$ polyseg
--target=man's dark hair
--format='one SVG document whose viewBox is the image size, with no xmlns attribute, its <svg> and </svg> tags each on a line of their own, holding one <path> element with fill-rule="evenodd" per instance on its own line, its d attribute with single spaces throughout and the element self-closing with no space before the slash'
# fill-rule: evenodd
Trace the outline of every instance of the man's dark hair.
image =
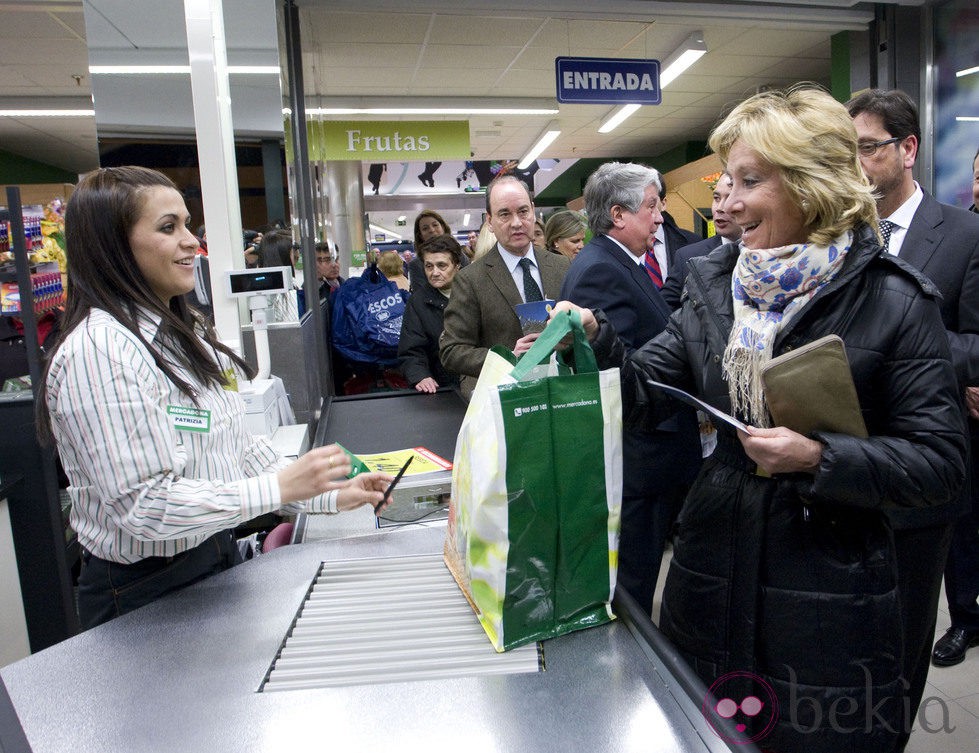
<svg viewBox="0 0 979 753">
<path fill-rule="evenodd" d="M 905 138 L 912 135 L 916 137 L 917 142 L 921 144 L 921 137 L 917 106 L 908 94 L 900 90 L 871 89 L 865 91 L 850 99 L 845 105 L 851 117 L 866 113 L 879 117 L 885 130 L 893 137 Z"/>
<path fill-rule="evenodd" d="M 431 238 L 424 242 L 418 247 L 417 252 L 424 264 L 426 255 L 430 253 L 447 253 L 451 255 L 453 262 L 457 265 L 461 265 L 463 254 L 462 248 L 458 241 L 452 236 L 445 234 Z"/>
</svg>

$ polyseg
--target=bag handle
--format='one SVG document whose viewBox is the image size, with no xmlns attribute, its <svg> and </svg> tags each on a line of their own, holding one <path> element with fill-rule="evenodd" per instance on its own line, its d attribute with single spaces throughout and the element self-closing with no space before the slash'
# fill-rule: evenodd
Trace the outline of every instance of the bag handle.
<svg viewBox="0 0 979 753">
<path fill-rule="evenodd" d="M 560 311 L 555 314 L 532 346 L 518 361 L 511 374 L 518 381 L 525 377 L 534 367 L 546 361 L 555 350 L 562 339 L 568 334 L 572 334 L 575 360 L 575 371 L 579 373 L 598 372 L 598 365 L 582 324 L 580 314 L 576 311 Z"/>
</svg>

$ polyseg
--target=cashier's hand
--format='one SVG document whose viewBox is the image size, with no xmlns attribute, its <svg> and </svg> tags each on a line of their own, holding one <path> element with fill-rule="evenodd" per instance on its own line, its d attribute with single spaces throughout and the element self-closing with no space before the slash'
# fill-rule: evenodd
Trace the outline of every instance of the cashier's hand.
<svg viewBox="0 0 979 753">
<path fill-rule="evenodd" d="M 431 377 L 427 377 L 419 381 L 415 386 L 415 390 L 420 392 L 431 393 L 435 393 L 439 386 L 435 379 Z"/>
<path fill-rule="evenodd" d="M 337 502 L 338 511 L 351 510 L 366 504 L 374 506 L 380 502 L 386 489 L 393 479 L 390 475 L 382 473 L 361 473 L 348 481 L 339 491 Z M 377 510 L 378 514 L 390 504 L 390 497 L 382 507 Z"/>
<path fill-rule="evenodd" d="M 590 309 L 577 306 L 569 301 L 558 301 L 554 306 L 550 314 L 551 319 L 559 311 L 578 311 L 587 336 L 590 341 L 594 339 L 598 332 L 598 324 L 593 313 Z M 562 343 L 566 348 L 570 341 L 566 344 Z"/>
<path fill-rule="evenodd" d="M 515 356 L 520 357 L 530 349 L 534 342 L 539 336 L 540 332 L 536 332 L 525 335 L 516 341 L 516 343 L 513 349 Z"/>
<path fill-rule="evenodd" d="M 342 487 L 346 482 L 346 477 L 352 470 L 346 453 L 336 444 L 311 449 L 277 474 L 282 504 L 309 499 L 322 493 Z"/>
<path fill-rule="evenodd" d="M 819 467 L 823 446 L 820 442 L 815 441 L 784 427 L 766 428 L 748 427 L 749 433 L 739 431 L 738 435 L 747 455 L 763 470 L 770 474 L 802 472 L 807 473 L 815 473 Z"/>
</svg>

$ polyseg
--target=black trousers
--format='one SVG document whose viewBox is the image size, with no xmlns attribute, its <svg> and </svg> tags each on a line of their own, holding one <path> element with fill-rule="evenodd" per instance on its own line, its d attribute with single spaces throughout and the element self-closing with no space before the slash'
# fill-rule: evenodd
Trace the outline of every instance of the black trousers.
<svg viewBox="0 0 979 753">
<path fill-rule="evenodd" d="M 906 691 L 911 718 L 905 720 L 905 729 L 897 750 L 903 750 L 923 695 L 929 669 L 943 569 L 952 535 L 951 523 L 924 528 L 895 530 L 894 535 L 897 570 L 905 645 L 904 652 L 904 675 L 909 686 Z"/>
<path fill-rule="evenodd" d="M 171 557 L 151 557 L 132 564 L 122 564 L 101 559 L 83 550 L 81 571 L 78 583 L 78 608 L 81 628 L 89 629 L 147 604 L 167 594 L 192 584 L 231 567 L 241 561 L 237 546 L 231 531 L 224 531 L 209 538 L 193 549 Z"/>
<path fill-rule="evenodd" d="M 969 511 L 956 521 L 952 536 L 952 540 L 944 573 L 945 587 L 952 627 L 979 632 L 979 551 L 979 445 L 973 438 L 971 460 L 970 491 L 971 505 Z"/>
<path fill-rule="evenodd" d="M 656 585 L 666 542 L 687 487 L 678 487 L 657 496 L 623 496 L 622 503 L 617 584 L 630 594 L 647 615 L 651 614 Z"/>
</svg>

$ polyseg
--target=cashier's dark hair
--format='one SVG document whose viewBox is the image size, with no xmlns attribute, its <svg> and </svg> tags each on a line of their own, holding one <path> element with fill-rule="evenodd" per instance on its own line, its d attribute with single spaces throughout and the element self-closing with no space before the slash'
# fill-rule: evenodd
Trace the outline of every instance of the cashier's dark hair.
<svg viewBox="0 0 979 753">
<path fill-rule="evenodd" d="M 82 177 L 68 202 L 65 215 L 65 232 L 67 268 L 67 300 L 60 335 L 49 353 L 55 353 L 70 333 L 96 308 L 106 311 L 131 332 L 151 354 L 157 366 L 178 389 L 196 403 L 197 393 L 193 385 L 180 377 L 154 342 L 174 343 L 167 351 L 167 357 L 192 374 L 202 383 L 225 386 L 230 382 L 215 355 L 215 351 L 225 354 L 245 374 L 251 377 L 255 370 L 218 340 L 212 326 L 180 296 L 173 296 L 167 306 L 155 294 L 136 263 L 128 236 L 139 218 L 146 189 L 157 187 L 178 189 L 168 177 L 154 170 L 133 165 L 98 169 Z M 52 435 L 46 401 L 46 384 L 50 355 L 39 388 L 36 406 L 38 436 L 43 441 L 51 441 Z M 138 322 L 140 308 L 160 318 L 159 336 L 150 342 L 141 334 Z"/>
</svg>

